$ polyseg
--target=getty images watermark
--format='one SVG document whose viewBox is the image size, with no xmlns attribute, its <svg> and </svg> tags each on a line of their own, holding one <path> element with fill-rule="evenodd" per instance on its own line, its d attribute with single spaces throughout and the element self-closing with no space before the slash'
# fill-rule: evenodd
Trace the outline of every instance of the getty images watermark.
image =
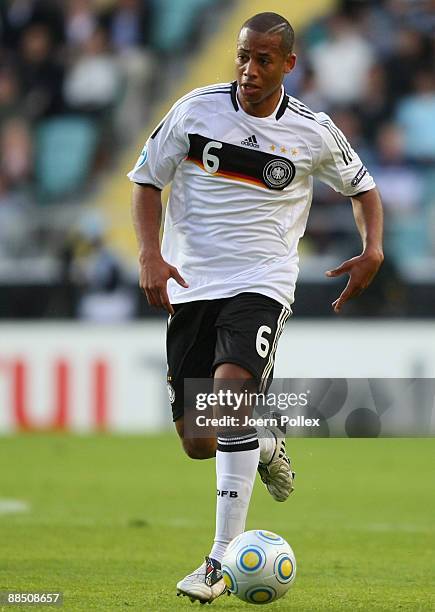
<svg viewBox="0 0 435 612">
<path fill-rule="evenodd" d="M 257 427 L 259 438 L 266 428 L 279 426 L 287 437 L 368 437 L 435 436 L 435 379 L 426 378 L 412 379 L 361 378 L 275 379 L 270 387 L 253 380 L 216 380 L 208 379 L 184 379 L 184 393 L 172 389 L 171 400 L 184 404 L 184 429 L 186 437 L 211 437 L 221 430 L 234 430 L 234 434 L 240 434 L 243 428 Z"/>
<path fill-rule="evenodd" d="M 227 428 L 250 427 L 320 427 L 320 418 L 308 418 L 303 415 L 292 416 L 278 412 L 298 407 L 306 408 L 309 404 L 310 389 L 299 393 L 259 393 L 246 390 L 240 392 L 221 388 L 214 392 L 198 392 L 195 397 L 195 408 L 197 412 L 209 411 L 213 408 L 214 415 L 199 414 L 194 417 L 196 426 L 201 427 L 223 427 Z M 269 410 L 266 413 L 262 412 L 261 416 L 254 414 L 260 410 Z M 215 415 L 216 412 L 221 412 L 219 416 Z"/>
</svg>

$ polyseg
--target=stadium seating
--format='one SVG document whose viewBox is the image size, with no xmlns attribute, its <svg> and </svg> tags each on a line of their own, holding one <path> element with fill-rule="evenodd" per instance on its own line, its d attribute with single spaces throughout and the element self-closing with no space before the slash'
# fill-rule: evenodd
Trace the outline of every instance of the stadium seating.
<svg viewBox="0 0 435 612">
<path fill-rule="evenodd" d="M 156 16 L 153 42 L 155 47 L 161 51 L 168 52 L 175 49 L 179 50 L 184 48 L 188 39 L 189 34 L 195 26 L 195 17 L 199 12 L 216 3 L 216 0 L 183 0 L 183 2 L 173 2 L 173 0 L 159 0 L 159 10 Z"/>
<path fill-rule="evenodd" d="M 83 186 L 92 168 L 94 155 L 96 150 L 98 138 L 98 128 L 90 119 L 80 116 L 71 116 L 65 115 L 46 120 L 38 127 L 36 139 L 36 175 L 38 192 L 41 199 L 50 200 L 73 193 Z"/>
</svg>

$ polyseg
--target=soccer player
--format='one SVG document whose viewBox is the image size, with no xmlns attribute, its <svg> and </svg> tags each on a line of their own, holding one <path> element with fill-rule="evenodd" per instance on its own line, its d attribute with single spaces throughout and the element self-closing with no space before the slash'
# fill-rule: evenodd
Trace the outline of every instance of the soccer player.
<svg viewBox="0 0 435 612">
<path fill-rule="evenodd" d="M 217 380 L 255 381 L 259 390 L 264 392 L 271 380 L 278 339 L 291 310 L 298 271 L 297 243 L 304 232 L 312 197 L 313 175 L 351 199 L 356 224 L 362 239 L 362 253 L 325 274 L 332 278 L 346 273 L 349 277 L 345 289 L 332 305 L 337 314 L 346 301 L 362 292 L 371 282 L 383 260 L 382 247 L 382 207 L 374 181 L 344 136 L 325 113 L 314 113 L 300 101 L 284 93 L 283 77 L 295 68 L 294 33 L 287 19 L 277 14 L 268 12 L 255 15 L 242 25 L 237 44 L 236 81 L 198 88 L 177 101 L 149 138 L 129 178 L 135 183 L 133 190 L 133 219 L 139 245 L 140 282 L 150 305 L 166 309 L 170 315 L 167 334 L 168 382 L 175 426 L 187 454 L 194 459 L 216 458 L 217 489 L 216 530 L 212 549 L 200 567 L 177 584 L 178 593 L 209 603 L 225 591 L 220 564 L 229 541 L 243 531 L 257 468 L 272 497 L 283 502 L 293 490 L 293 475 L 282 432 L 274 431 L 259 439 L 254 428 L 238 433 L 218 432 L 217 439 L 185 436 L 183 379 L 213 377 Z M 172 180 L 172 189 L 166 213 L 162 249 L 158 241 L 162 213 L 161 190 Z"/>
</svg>

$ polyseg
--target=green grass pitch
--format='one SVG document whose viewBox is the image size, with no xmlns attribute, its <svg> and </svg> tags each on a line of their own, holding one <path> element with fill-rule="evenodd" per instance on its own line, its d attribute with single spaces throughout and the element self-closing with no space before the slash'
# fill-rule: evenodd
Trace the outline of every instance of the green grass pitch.
<svg viewBox="0 0 435 612">
<path fill-rule="evenodd" d="M 152 437 L 29 435 L 0 438 L 0 589 L 39 591 L 58 589 L 64 592 L 64 610 L 144 610 L 154 612 L 193 609 L 189 600 L 175 597 L 175 583 L 198 565 L 209 549 L 213 533 L 215 496 L 214 461 L 195 462 L 184 456 L 174 435 Z M 326 610 L 434 610 L 435 543 L 434 439 L 300 439 L 287 442 L 297 471 L 296 490 L 287 503 L 279 504 L 270 498 L 260 481 L 256 482 L 247 527 L 276 531 L 292 543 L 299 567 L 295 583 L 285 598 L 271 605 L 271 609 L 316 612 Z M 213 610 L 249 610 L 248 605 L 231 596 L 213 602 Z M 27 502 L 27 512 L 5 513 L 6 499 Z M 3 606 L 2 610 L 30 608 Z"/>
</svg>

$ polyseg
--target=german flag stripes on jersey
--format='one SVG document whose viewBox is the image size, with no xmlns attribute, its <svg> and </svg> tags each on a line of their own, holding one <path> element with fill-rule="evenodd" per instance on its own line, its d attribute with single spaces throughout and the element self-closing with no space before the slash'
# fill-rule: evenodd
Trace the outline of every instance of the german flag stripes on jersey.
<svg viewBox="0 0 435 612">
<path fill-rule="evenodd" d="M 201 168 L 210 171 L 205 165 L 207 162 L 206 151 L 212 148 L 219 149 L 219 166 L 214 173 L 223 177 L 255 184 L 266 188 L 282 190 L 290 184 L 295 175 L 295 165 L 288 159 L 267 153 L 222 142 L 213 141 L 198 134 L 188 134 L 190 145 L 186 160 L 195 163 Z"/>
</svg>

